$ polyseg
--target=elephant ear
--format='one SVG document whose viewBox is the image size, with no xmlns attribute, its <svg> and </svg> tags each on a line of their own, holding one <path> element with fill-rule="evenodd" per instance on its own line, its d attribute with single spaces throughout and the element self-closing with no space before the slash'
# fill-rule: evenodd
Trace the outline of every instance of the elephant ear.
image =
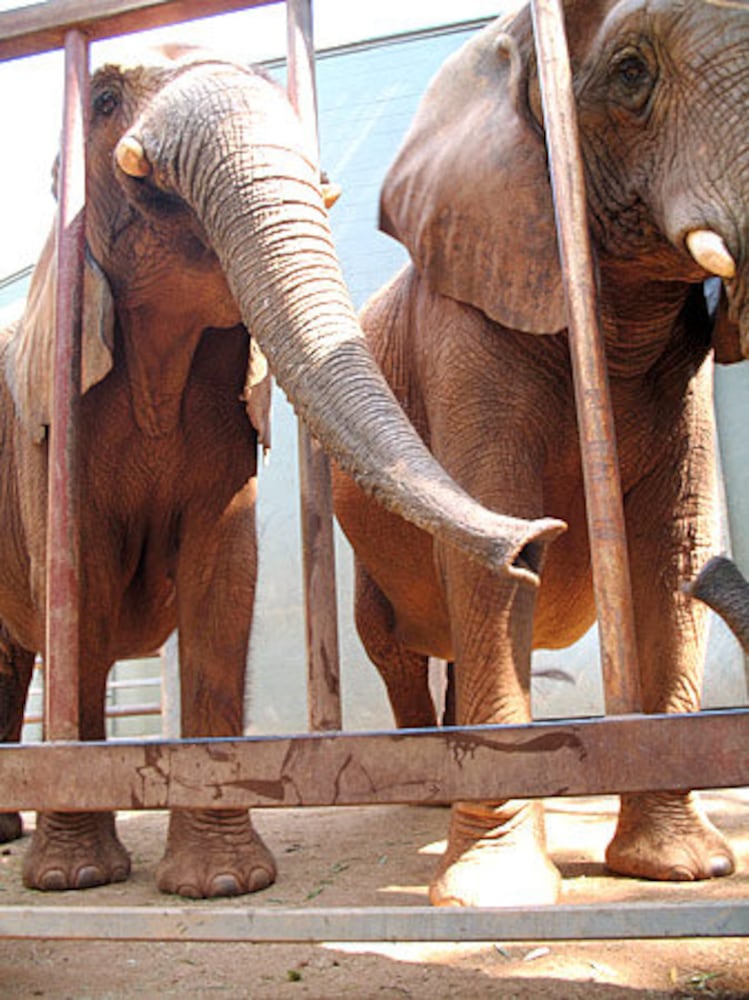
<svg viewBox="0 0 749 1000">
<path fill-rule="evenodd" d="M 43 440 L 51 420 L 52 404 L 52 381 L 57 280 L 56 231 L 53 227 L 33 273 L 25 308 L 9 347 L 7 374 L 9 385 L 20 421 L 36 443 Z M 82 358 L 82 394 L 103 379 L 112 368 L 114 332 L 114 302 L 105 274 L 87 250 L 85 258 L 84 283 L 84 302 L 81 340 Z"/>
<path fill-rule="evenodd" d="M 248 416 L 258 435 L 258 442 L 266 459 L 271 447 L 271 418 L 272 378 L 267 360 L 257 344 L 255 339 L 251 337 L 243 398 Z"/>
<path fill-rule="evenodd" d="M 383 184 L 380 226 L 406 246 L 416 266 L 434 290 L 473 305 L 504 326 L 534 333 L 555 333 L 566 326 L 564 295 L 558 256 L 554 212 L 543 133 L 529 107 L 534 56 L 530 19 L 527 11 L 494 22 L 469 41 L 444 64 L 427 89 L 408 135 Z"/>
</svg>

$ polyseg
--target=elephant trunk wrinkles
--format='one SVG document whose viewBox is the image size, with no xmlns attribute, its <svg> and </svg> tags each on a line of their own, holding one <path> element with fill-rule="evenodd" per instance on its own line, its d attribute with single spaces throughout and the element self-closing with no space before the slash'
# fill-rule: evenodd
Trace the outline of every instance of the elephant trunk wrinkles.
<svg viewBox="0 0 749 1000">
<path fill-rule="evenodd" d="M 550 519 L 530 521 L 503 516 L 482 507 L 453 482 L 429 452 L 401 410 L 369 352 L 342 279 L 314 167 L 299 151 L 303 146 L 298 122 L 281 98 L 261 115 L 257 114 L 252 78 L 239 73 L 228 104 L 226 92 L 221 96 L 223 115 L 219 129 L 198 137 L 188 145 L 183 142 L 172 165 L 162 162 L 161 169 L 172 174 L 168 181 L 195 210 L 220 261 L 244 322 L 266 355 L 274 373 L 298 413 L 336 461 L 370 495 L 407 520 L 457 546 L 497 570 L 536 582 L 540 558 L 531 543 L 551 540 L 564 529 L 564 523 Z"/>
<path fill-rule="evenodd" d="M 686 592 L 709 606 L 721 616 L 735 635 L 745 652 L 749 653 L 749 585 L 733 562 L 726 557 L 718 556 L 708 561 L 694 581 L 686 586 Z"/>
</svg>

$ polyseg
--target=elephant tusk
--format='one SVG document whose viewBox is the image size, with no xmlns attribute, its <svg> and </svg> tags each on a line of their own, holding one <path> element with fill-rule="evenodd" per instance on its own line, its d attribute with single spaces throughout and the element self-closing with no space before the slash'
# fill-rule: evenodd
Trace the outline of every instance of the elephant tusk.
<svg viewBox="0 0 749 1000">
<path fill-rule="evenodd" d="M 686 244 L 693 259 L 706 271 L 723 279 L 731 279 L 735 277 L 736 271 L 736 265 L 722 238 L 716 233 L 710 230 L 694 230 L 689 232 L 686 238 Z"/>
<path fill-rule="evenodd" d="M 322 184 L 322 191 L 325 208 L 329 210 L 333 207 L 340 197 L 342 193 L 342 190 L 340 186 L 336 184 L 328 182 Z"/>
<path fill-rule="evenodd" d="M 146 177 L 151 171 L 151 167 L 146 157 L 142 144 L 133 136 L 125 136 L 119 142 L 115 150 L 115 159 L 121 170 L 130 177 L 139 178 Z"/>
<path fill-rule="evenodd" d="M 331 181 L 326 171 L 321 169 L 320 175 L 321 189 L 324 203 L 326 210 L 330 210 L 340 197 L 342 192 L 341 186 Z"/>
</svg>

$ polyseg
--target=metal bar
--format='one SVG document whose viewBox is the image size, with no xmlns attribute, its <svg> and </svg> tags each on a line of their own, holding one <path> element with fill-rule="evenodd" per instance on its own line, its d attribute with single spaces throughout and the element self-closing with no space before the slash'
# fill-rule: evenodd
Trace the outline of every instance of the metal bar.
<svg viewBox="0 0 749 1000">
<path fill-rule="evenodd" d="M 305 942 L 383 941 L 387 942 L 593 940 L 705 937 L 745 937 L 749 935 L 749 900 L 729 903 L 633 903 L 566 905 L 517 909 L 397 907 L 303 909 L 161 907 L 0 906 L 0 938 L 36 938 L 77 940 Z"/>
<path fill-rule="evenodd" d="M 638 664 L 624 521 L 614 427 L 608 387 L 603 343 L 598 327 L 596 293 L 587 220 L 587 203 L 562 5 L 560 0 L 531 0 L 544 111 L 544 115 L 568 318 L 569 334 L 582 457 L 589 533 L 607 714 L 623 714 L 641 711 Z"/>
<path fill-rule="evenodd" d="M 314 731 L 337 730 L 342 728 L 332 493 L 329 461 L 319 442 L 311 436 L 301 421 L 298 428 L 300 483 L 300 503 L 305 601 L 309 726 Z M 289 97 L 304 126 L 310 155 L 315 162 L 319 157 L 311 0 L 287 0 L 287 44 Z"/>
<path fill-rule="evenodd" d="M 689 788 L 741 787 L 749 784 L 749 710 L 694 714 L 655 715 L 514 726 L 488 726 L 435 730 L 404 730 L 397 733 L 313 734 L 302 736 L 208 740 L 62 744 L 7 745 L 0 747 L 3 810 L 96 810 L 123 809 L 284 807 L 412 803 L 443 804 L 458 800 L 497 800 L 516 797 L 550 797 Z"/>
<path fill-rule="evenodd" d="M 126 718 L 146 716 L 154 716 L 162 714 L 162 707 L 160 703 L 152 704 L 139 704 L 117 707 L 108 707 L 105 712 L 106 719 L 121 718 Z M 43 715 L 39 714 L 31 714 L 24 717 L 24 725 L 37 724 L 44 721 Z"/>
<path fill-rule="evenodd" d="M 77 426 L 81 368 L 81 328 L 83 301 L 83 259 L 85 235 L 85 141 L 88 77 L 88 43 L 80 31 L 70 30 L 65 37 L 65 74 L 63 134 L 58 193 L 57 258 L 58 262 L 53 387 L 53 411 L 49 433 L 49 475 L 47 539 L 45 689 L 46 738 L 70 740 L 78 738 L 79 582 L 79 503 L 77 479 Z"/>
<path fill-rule="evenodd" d="M 107 692 L 150 687 L 161 687 L 161 679 L 157 677 L 151 678 L 135 678 L 128 680 L 108 681 L 107 686 Z"/>
<path fill-rule="evenodd" d="M 266 5 L 278 0 L 97 0 L 96 4 L 88 0 L 50 0 L 0 13 L 0 61 L 34 54 L 62 47 L 67 31 L 76 26 L 91 41 L 253 7 Z"/>
</svg>

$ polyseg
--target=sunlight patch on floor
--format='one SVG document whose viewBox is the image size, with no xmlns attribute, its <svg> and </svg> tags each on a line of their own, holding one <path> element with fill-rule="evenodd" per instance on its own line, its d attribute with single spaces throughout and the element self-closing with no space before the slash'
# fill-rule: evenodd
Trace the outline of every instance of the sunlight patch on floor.
<svg viewBox="0 0 749 1000">
<path fill-rule="evenodd" d="M 423 897 L 426 901 L 427 893 L 427 888 L 424 884 L 418 885 L 398 885 L 392 884 L 390 885 L 381 887 L 376 891 L 379 893 L 399 895 L 418 896 Z"/>
<path fill-rule="evenodd" d="M 439 856 L 445 853 L 447 846 L 447 840 L 439 840 L 426 845 L 418 849 L 418 854 L 425 855 Z"/>
</svg>

